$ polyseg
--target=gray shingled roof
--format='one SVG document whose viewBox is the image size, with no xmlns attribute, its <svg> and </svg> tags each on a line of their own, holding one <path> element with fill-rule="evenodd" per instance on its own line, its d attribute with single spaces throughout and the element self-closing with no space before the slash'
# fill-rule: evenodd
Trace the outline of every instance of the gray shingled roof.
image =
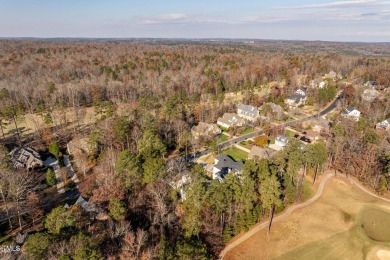
<svg viewBox="0 0 390 260">
<path fill-rule="evenodd" d="M 239 172 L 242 170 L 243 164 L 242 162 L 237 162 L 232 159 L 228 156 L 223 154 L 220 154 L 214 159 L 218 160 L 217 164 L 216 164 L 213 166 L 221 171 L 225 168 L 231 169 L 236 171 Z"/>
<path fill-rule="evenodd" d="M 299 88 L 296 92 L 295 90 L 294 94 L 287 98 L 290 100 L 292 100 L 296 103 L 299 103 L 300 101 L 301 100 L 305 98 L 306 96 L 306 91 L 305 88 L 301 87 L 303 88 Z M 305 95 L 302 95 L 298 92 L 303 91 L 305 94 Z"/>
<path fill-rule="evenodd" d="M 347 108 L 342 111 L 343 114 L 347 115 L 353 111 L 353 110 L 357 110 L 357 108 L 353 106 L 351 106 Z"/>
<path fill-rule="evenodd" d="M 242 114 L 253 117 L 256 117 L 257 116 L 259 112 L 258 108 L 253 106 L 249 105 L 240 104 L 238 107 L 238 109 L 242 110 Z"/>
<path fill-rule="evenodd" d="M 291 139 L 288 137 L 282 135 L 278 135 L 276 138 L 276 140 L 287 144 Z"/>
<path fill-rule="evenodd" d="M 88 202 L 88 201 L 81 196 L 79 196 L 79 197 L 75 203 L 74 205 L 78 205 L 83 208 L 86 212 L 99 212 L 99 208 L 93 203 Z"/>
</svg>

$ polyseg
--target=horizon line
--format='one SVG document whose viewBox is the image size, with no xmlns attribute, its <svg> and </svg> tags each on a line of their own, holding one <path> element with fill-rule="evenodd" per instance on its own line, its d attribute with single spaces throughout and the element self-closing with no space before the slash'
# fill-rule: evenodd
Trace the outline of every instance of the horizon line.
<svg viewBox="0 0 390 260">
<path fill-rule="evenodd" d="M 214 37 L 216 38 L 204 37 L 143 37 L 88 37 L 84 36 L 80 37 L 64 37 L 60 36 L 54 37 L 40 37 L 20 36 L 14 37 L 0 36 L 0 40 L 174 40 L 178 41 L 182 40 L 201 41 L 208 41 L 212 40 L 217 41 L 217 40 L 222 41 L 244 41 L 242 40 L 251 41 L 283 41 L 290 42 L 294 41 L 305 42 L 316 42 L 339 43 L 361 43 L 370 44 L 368 43 L 377 44 L 390 44 L 390 41 L 356 41 L 318 40 L 313 40 L 291 39 L 274 39 L 252 38 L 242 38 L 240 37 L 234 38 Z"/>
</svg>

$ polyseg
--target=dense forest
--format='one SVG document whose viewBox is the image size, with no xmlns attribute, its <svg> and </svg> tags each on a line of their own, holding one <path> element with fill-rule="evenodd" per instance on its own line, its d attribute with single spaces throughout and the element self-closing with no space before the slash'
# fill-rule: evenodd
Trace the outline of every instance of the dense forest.
<svg viewBox="0 0 390 260">
<path fill-rule="evenodd" d="M 22 230 L 31 232 L 22 250 L 28 259 L 215 259 L 228 241 L 241 232 L 281 211 L 293 203 L 304 199 L 306 175 L 314 180 L 327 169 L 342 172 L 358 178 L 365 186 L 387 197 L 390 168 L 390 135 L 388 131 L 375 131 L 374 125 L 390 116 L 390 57 L 384 54 L 366 55 L 356 52 L 351 55 L 332 52 L 332 45 L 320 44 L 328 49 L 325 53 L 308 48 L 306 52 L 294 51 L 295 42 L 278 45 L 283 51 L 234 43 L 148 42 L 131 41 L 127 42 L 18 41 L 2 40 L 0 46 L 0 124 L 2 137 L 0 186 L 2 243 L 10 243 L 13 235 Z M 338 91 L 345 91 L 339 107 L 356 106 L 363 113 L 358 123 L 333 114 L 330 118 L 330 131 L 322 133 L 323 141 L 303 146 L 294 139 L 282 150 L 270 158 L 246 160 L 241 177 L 229 174 L 222 182 L 213 180 L 201 166 L 182 159 L 186 155 L 212 143 L 207 140 L 201 146 L 191 138 L 191 127 L 202 121 L 212 123 L 224 113 L 234 111 L 237 103 L 225 100 L 229 93 L 241 93 L 243 103 L 259 106 L 269 101 L 282 105 L 285 98 L 303 85 L 309 85 L 331 71 L 335 71 L 342 76 L 324 89 L 309 88 L 310 105 L 319 109 L 333 99 Z M 72 204 L 77 197 L 50 196 L 50 188 L 55 182 L 52 170 L 44 167 L 33 170 L 15 170 L 9 162 L 8 153 L 16 146 L 33 146 L 44 156 L 50 153 L 63 164 L 67 143 L 80 139 L 87 140 L 88 150 L 78 157 L 77 172 L 81 181 L 77 188 L 82 196 L 99 207 L 107 215 L 104 219 L 92 218 L 76 206 L 64 207 L 65 203 Z M 362 101 L 362 85 L 369 80 L 374 80 L 381 88 L 382 98 L 370 103 Z M 27 115 L 36 115 L 40 118 L 29 132 L 19 127 Z M 184 197 L 176 185 L 184 176 L 189 179 Z M 263 121 L 260 126 L 267 129 L 268 136 L 274 135 L 271 125 Z M 86 122 L 88 112 L 93 111 L 94 121 Z M 381 53 L 389 53 L 388 45 L 380 45 Z M 270 89 L 265 96 L 258 93 L 264 88 Z M 363 44 L 351 48 L 365 49 Z"/>
</svg>

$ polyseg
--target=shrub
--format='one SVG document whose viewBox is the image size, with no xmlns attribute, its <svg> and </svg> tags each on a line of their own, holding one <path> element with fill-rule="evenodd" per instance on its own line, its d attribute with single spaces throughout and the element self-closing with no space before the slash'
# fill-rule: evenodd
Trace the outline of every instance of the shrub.
<svg viewBox="0 0 390 260">
<path fill-rule="evenodd" d="M 50 186 L 54 186 L 56 183 L 56 178 L 54 170 L 52 168 L 48 168 L 46 175 L 46 183 Z"/>
</svg>

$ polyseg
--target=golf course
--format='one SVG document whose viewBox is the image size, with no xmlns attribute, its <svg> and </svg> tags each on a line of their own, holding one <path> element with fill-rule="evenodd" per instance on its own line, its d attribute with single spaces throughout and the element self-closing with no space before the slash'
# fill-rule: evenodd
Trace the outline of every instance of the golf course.
<svg viewBox="0 0 390 260">
<path fill-rule="evenodd" d="M 319 197 L 308 206 L 294 210 L 284 218 L 277 222 L 273 223 L 270 236 L 267 238 L 266 228 L 260 229 L 252 235 L 232 248 L 224 255 L 223 259 L 227 260 L 242 259 L 382 259 L 390 259 L 390 202 L 375 197 L 343 177 L 332 177 L 327 180 Z"/>
</svg>

